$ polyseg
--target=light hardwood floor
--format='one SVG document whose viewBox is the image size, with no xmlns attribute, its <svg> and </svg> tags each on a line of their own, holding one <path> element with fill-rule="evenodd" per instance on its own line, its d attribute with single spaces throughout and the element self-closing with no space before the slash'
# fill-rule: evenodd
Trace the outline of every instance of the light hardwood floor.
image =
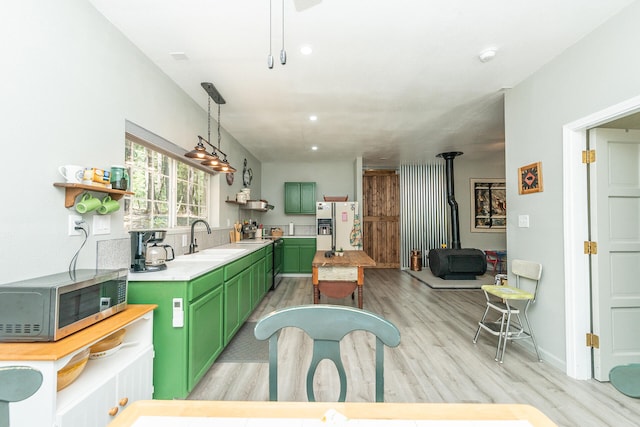
<svg viewBox="0 0 640 427">
<path fill-rule="evenodd" d="M 551 365 L 537 362 L 533 353 L 518 344 L 509 345 L 503 365 L 494 361 L 496 338 L 482 332 L 477 345 L 471 342 L 484 308 L 484 296 L 480 290 L 433 290 L 402 271 L 387 269 L 367 269 L 365 275 L 364 308 L 384 316 L 398 327 L 401 333 L 401 344 L 398 348 L 385 349 L 385 402 L 447 402 L 526 403 L 537 407 L 560 426 L 640 426 L 640 399 L 633 399 L 620 394 L 609 383 L 573 380 Z M 268 400 L 268 363 L 215 363 L 188 399 L 219 400 Z M 304 378 L 311 355 L 310 341 L 298 329 L 287 329 L 282 334 L 279 349 L 280 400 L 306 401 Z M 364 332 L 356 332 L 342 342 L 342 350 L 349 383 L 347 401 L 374 401 L 373 338 Z M 312 287 L 310 278 L 284 278 L 280 286 L 268 294 L 248 320 L 255 321 L 276 308 L 312 303 Z M 333 365 L 322 361 L 315 379 L 317 400 L 336 400 L 339 387 Z M 342 300 L 328 300 L 323 296 L 321 302 L 354 305 L 350 298 Z"/>
</svg>

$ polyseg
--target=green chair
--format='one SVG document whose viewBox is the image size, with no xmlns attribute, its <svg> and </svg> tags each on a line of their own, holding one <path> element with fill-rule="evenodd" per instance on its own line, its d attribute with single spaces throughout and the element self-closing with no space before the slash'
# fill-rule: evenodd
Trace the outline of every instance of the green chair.
<svg viewBox="0 0 640 427">
<path fill-rule="evenodd" d="M 30 397 L 40 388 L 43 378 L 41 372 L 35 369 L 24 366 L 10 366 L 6 367 L 0 367 L 0 427 L 10 427 L 9 403 L 21 401 Z"/>
<path fill-rule="evenodd" d="M 313 341 L 313 357 L 307 373 L 306 385 L 308 401 L 315 402 L 315 396 L 313 386 L 313 380 L 318 364 L 325 359 L 332 360 L 337 369 L 340 381 L 340 390 L 339 401 L 344 402 L 346 395 L 347 380 L 340 353 L 340 340 L 352 331 L 363 330 L 371 333 L 376 336 L 376 402 L 384 402 L 384 345 L 395 348 L 400 342 L 400 333 L 394 325 L 380 316 L 370 312 L 346 306 L 314 304 L 290 307 L 272 312 L 260 320 L 255 327 L 254 333 L 257 339 L 262 340 L 269 339 L 269 395 L 271 401 L 277 401 L 277 364 L 277 350 L 279 331 L 287 327 L 295 327 L 303 330 Z"/>
<path fill-rule="evenodd" d="M 496 350 L 495 360 L 503 363 L 507 341 L 528 338 L 532 341 L 538 360 L 542 361 L 528 317 L 528 310 L 531 303 L 535 302 L 542 272 L 542 264 L 520 260 L 513 260 L 511 273 L 516 277 L 516 286 L 490 285 L 481 286 L 486 298 L 486 308 L 482 317 L 478 324 L 478 328 L 472 342 L 477 342 L 481 330 L 485 330 L 493 335 L 498 336 L 498 342 Z M 487 317 L 490 312 L 497 312 L 500 316 L 498 321 L 487 321 Z"/>
</svg>

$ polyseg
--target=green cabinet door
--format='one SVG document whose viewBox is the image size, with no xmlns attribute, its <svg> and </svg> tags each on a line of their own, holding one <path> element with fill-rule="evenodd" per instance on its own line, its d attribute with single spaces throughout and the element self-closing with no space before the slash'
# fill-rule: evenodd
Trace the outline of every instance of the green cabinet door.
<svg viewBox="0 0 640 427">
<path fill-rule="evenodd" d="M 313 245 L 306 245 L 300 247 L 299 268 L 299 273 L 312 273 L 312 262 L 316 252 L 315 240 Z"/>
<path fill-rule="evenodd" d="M 284 243 L 283 254 L 284 258 L 283 263 L 283 273 L 312 273 L 312 261 L 316 251 L 316 238 L 285 238 Z"/>
<path fill-rule="evenodd" d="M 224 333 L 225 337 L 224 342 L 225 346 L 227 345 L 240 327 L 240 321 L 239 304 L 240 294 L 241 278 L 239 274 L 224 282 L 224 298 L 225 316 Z"/>
<path fill-rule="evenodd" d="M 299 214 L 301 210 L 300 185 L 300 183 L 294 182 L 285 182 L 285 214 Z"/>
<path fill-rule="evenodd" d="M 285 182 L 285 214 L 310 214 L 314 215 L 316 211 L 316 197 L 315 192 L 316 182 Z"/>
<path fill-rule="evenodd" d="M 189 325 L 189 344 L 188 387 L 191 391 L 213 363 L 224 347 L 223 312 L 223 287 L 219 286 L 190 305 L 188 309 Z"/>
<path fill-rule="evenodd" d="M 315 182 L 305 182 L 300 184 L 300 214 L 309 214 L 316 215 L 316 205 Z"/>
<path fill-rule="evenodd" d="M 282 273 L 298 273 L 300 268 L 300 250 L 297 245 L 293 245 L 293 246 L 286 241 L 284 245 L 283 252 L 283 266 Z M 286 239 L 289 240 L 295 240 L 293 239 Z"/>
<path fill-rule="evenodd" d="M 253 308 L 251 294 L 251 268 L 243 271 L 240 275 L 239 300 L 240 325 L 248 318 Z"/>
</svg>

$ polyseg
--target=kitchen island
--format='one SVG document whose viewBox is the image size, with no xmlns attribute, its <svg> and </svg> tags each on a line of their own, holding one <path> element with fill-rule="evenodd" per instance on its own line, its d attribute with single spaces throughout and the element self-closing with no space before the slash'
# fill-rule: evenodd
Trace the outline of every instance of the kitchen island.
<svg viewBox="0 0 640 427">
<path fill-rule="evenodd" d="M 364 251 L 358 251 L 344 251 L 342 256 L 325 257 L 325 251 L 317 251 L 312 262 L 312 282 L 314 290 L 314 304 L 318 304 L 320 299 L 320 293 L 332 298 L 344 298 L 353 293 L 357 287 L 358 295 L 358 308 L 363 309 L 364 267 L 372 267 L 376 265 L 375 261 L 368 256 Z"/>
</svg>

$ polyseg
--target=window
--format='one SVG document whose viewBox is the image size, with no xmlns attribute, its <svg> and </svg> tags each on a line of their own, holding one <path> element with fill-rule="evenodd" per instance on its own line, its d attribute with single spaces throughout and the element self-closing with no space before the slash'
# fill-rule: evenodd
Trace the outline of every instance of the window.
<svg viewBox="0 0 640 427">
<path fill-rule="evenodd" d="M 167 154 L 156 150 L 127 134 L 125 145 L 125 166 L 129 169 L 130 179 L 130 190 L 135 195 L 125 197 L 124 210 L 124 227 L 129 230 L 186 227 L 197 219 L 208 219 L 209 175 Z"/>
</svg>

